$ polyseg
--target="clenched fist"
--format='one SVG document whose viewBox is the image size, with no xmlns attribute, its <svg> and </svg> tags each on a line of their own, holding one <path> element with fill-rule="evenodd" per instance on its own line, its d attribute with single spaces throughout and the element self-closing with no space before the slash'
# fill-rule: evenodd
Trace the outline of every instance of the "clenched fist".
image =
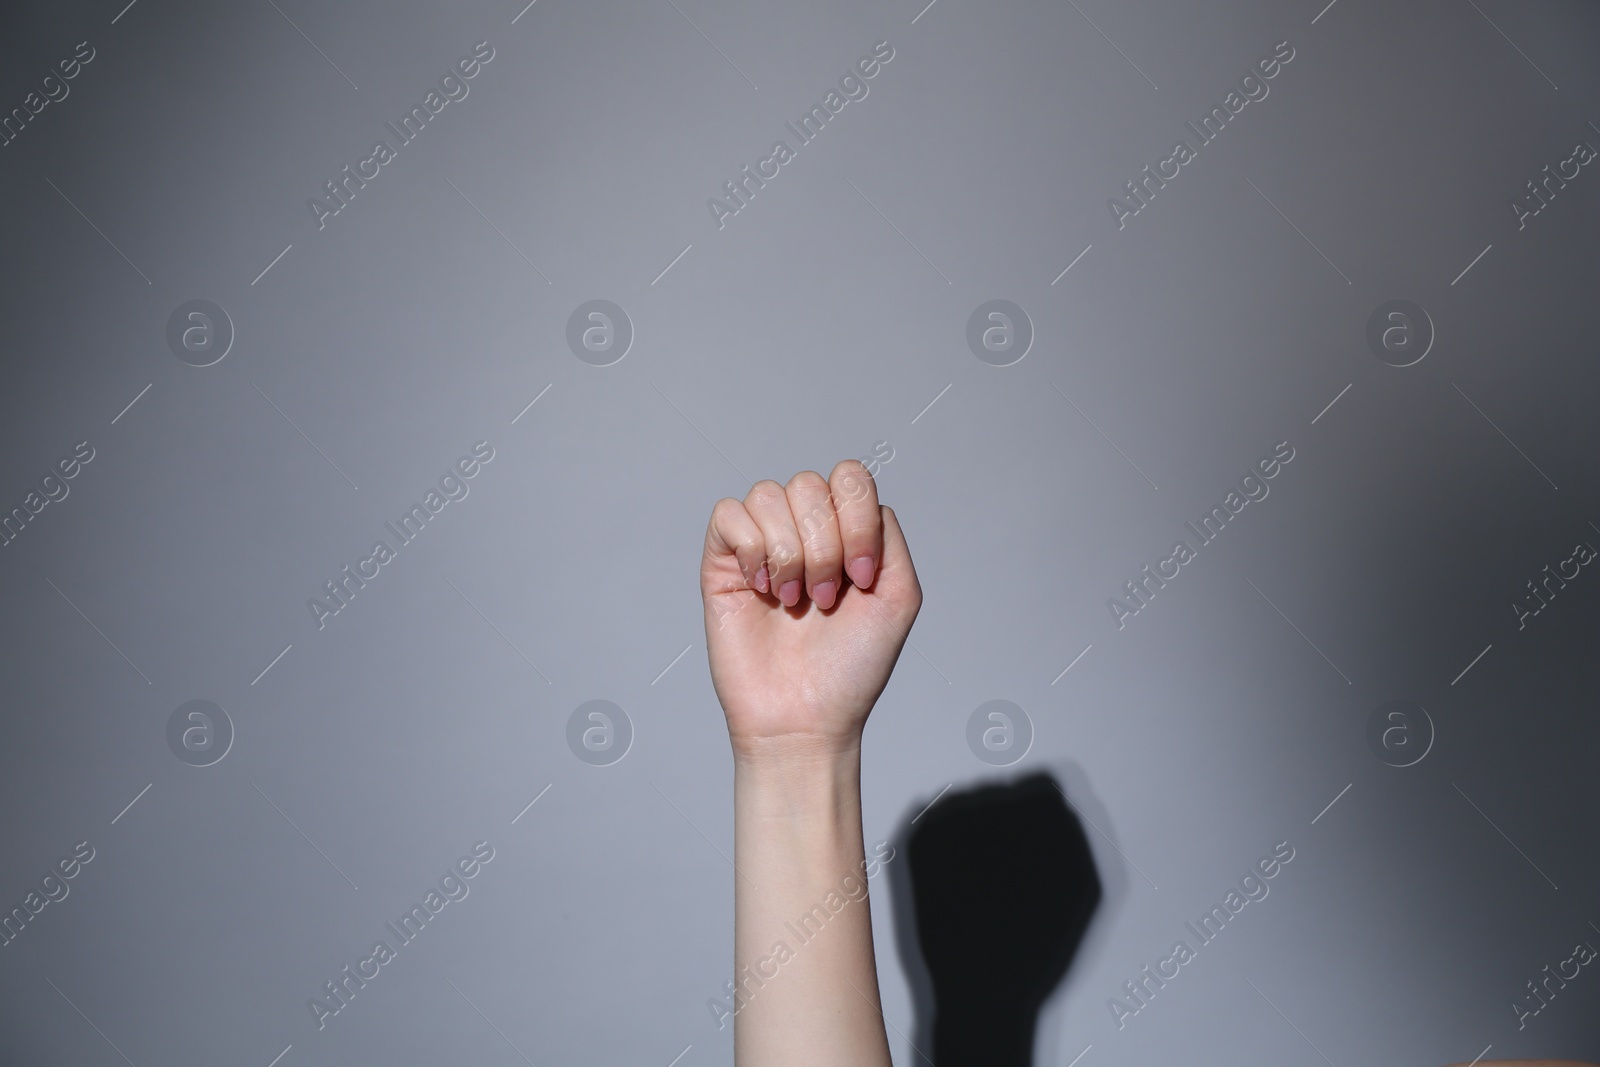
<svg viewBox="0 0 1600 1067">
<path fill-rule="evenodd" d="M 714 506 L 706 536 L 700 575 L 711 673 L 736 755 L 750 755 L 773 742 L 817 746 L 819 753 L 842 751 L 858 745 L 864 722 L 885 686 L 921 604 L 921 592 L 909 552 L 893 510 L 879 504 L 874 481 L 860 462 L 846 459 L 835 466 L 827 480 L 812 470 L 798 473 L 784 486 L 768 479 L 755 484 L 743 502 L 725 497 Z"/>
</svg>

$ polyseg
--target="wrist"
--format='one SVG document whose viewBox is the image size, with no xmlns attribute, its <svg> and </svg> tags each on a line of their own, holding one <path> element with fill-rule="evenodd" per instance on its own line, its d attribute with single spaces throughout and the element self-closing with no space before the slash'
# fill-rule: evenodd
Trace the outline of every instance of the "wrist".
<svg viewBox="0 0 1600 1067">
<path fill-rule="evenodd" d="M 859 763 L 861 730 L 857 729 L 834 734 L 798 732 L 770 735 L 729 734 L 736 767 L 766 774 L 783 772 L 818 773 L 852 762 Z"/>
<path fill-rule="evenodd" d="M 783 736 L 735 739 L 733 744 L 735 760 L 735 785 L 740 810 L 759 819 L 818 820 L 825 825 L 841 815 L 860 821 L 860 758 L 859 737 L 839 739 L 796 734 Z"/>
</svg>

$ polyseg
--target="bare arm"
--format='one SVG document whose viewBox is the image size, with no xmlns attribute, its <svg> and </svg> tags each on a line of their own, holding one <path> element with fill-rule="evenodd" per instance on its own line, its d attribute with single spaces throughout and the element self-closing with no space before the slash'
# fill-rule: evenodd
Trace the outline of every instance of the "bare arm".
<svg viewBox="0 0 1600 1067">
<path fill-rule="evenodd" d="M 727 721 L 735 762 L 735 1060 L 739 1067 L 888 1066 L 891 1061 L 878 996 L 861 822 L 860 741 L 867 716 L 886 684 L 922 599 L 903 535 L 891 510 L 878 504 L 875 485 L 860 463 L 845 460 L 826 479 L 804 471 L 786 485 L 758 482 L 744 501 L 719 500 L 708 528 L 700 573 L 712 678 Z"/>
<path fill-rule="evenodd" d="M 734 1019 L 735 1060 L 739 1067 L 774 1067 L 791 1064 L 890 1065 L 879 1002 L 868 900 L 861 894 L 865 886 L 859 786 L 859 752 L 805 753 L 787 750 L 735 761 L 735 861 L 743 875 L 735 892 L 735 958 L 744 1004 Z M 851 900 L 846 889 L 857 887 L 858 900 Z"/>
</svg>

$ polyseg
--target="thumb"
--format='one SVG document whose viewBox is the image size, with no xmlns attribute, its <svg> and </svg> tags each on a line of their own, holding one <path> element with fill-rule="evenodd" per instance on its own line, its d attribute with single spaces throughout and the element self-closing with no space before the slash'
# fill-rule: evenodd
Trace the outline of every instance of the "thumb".
<svg viewBox="0 0 1600 1067">
<path fill-rule="evenodd" d="M 908 627 L 920 609 L 922 593 L 908 545 L 893 509 L 886 505 L 880 505 L 883 528 L 883 560 L 871 593 L 892 605 L 902 622 Z"/>
</svg>

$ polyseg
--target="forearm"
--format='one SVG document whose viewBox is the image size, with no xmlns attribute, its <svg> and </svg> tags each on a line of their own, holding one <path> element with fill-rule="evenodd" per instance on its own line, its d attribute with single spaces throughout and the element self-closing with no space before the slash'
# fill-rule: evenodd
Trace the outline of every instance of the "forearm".
<svg viewBox="0 0 1600 1067">
<path fill-rule="evenodd" d="M 739 995 L 734 1023 L 735 1061 L 738 1067 L 829 1067 L 887 1067 L 891 1062 L 878 998 L 861 820 L 859 746 L 840 752 L 774 738 L 761 747 L 735 750 L 735 980 Z"/>
</svg>

